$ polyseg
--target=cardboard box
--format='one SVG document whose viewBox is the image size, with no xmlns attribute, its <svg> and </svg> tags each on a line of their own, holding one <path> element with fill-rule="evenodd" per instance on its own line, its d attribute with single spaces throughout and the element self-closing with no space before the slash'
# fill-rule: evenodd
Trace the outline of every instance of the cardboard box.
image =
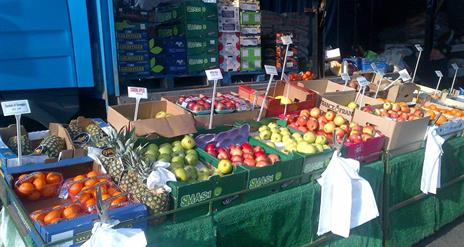
<svg viewBox="0 0 464 247">
<path fill-rule="evenodd" d="M 135 128 L 137 136 L 153 135 L 154 134 L 165 137 L 173 137 L 188 134 L 195 133 L 196 131 L 194 124 L 194 120 L 190 114 L 175 104 L 165 100 L 159 101 L 151 101 L 141 102 L 139 106 L 138 120 L 133 122 L 133 118 L 135 110 L 135 103 L 131 104 L 119 105 L 110 106 L 108 110 L 108 123 L 109 123 L 118 130 L 125 127 L 131 129 Z M 171 114 L 171 117 L 156 119 L 154 117 L 159 111 L 164 111 Z"/>
<path fill-rule="evenodd" d="M 312 80 L 306 81 L 290 82 L 294 85 L 304 89 L 309 89 L 312 91 L 317 92 L 317 104 L 319 105 L 322 99 L 322 97 L 333 96 L 346 95 L 350 95 L 350 98 L 356 98 L 356 91 L 352 88 L 346 87 L 345 91 L 343 91 L 344 85 L 339 84 L 329 80 L 324 79 L 322 80 Z"/>
<path fill-rule="evenodd" d="M 380 85 L 380 89 L 378 95 L 379 98 L 384 98 L 392 102 L 409 102 L 413 101 L 414 97 L 414 92 L 417 88 L 416 84 L 410 83 L 404 83 L 398 82 L 393 86 L 386 90 L 384 89 L 393 82 L 387 79 L 383 79 Z M 373 77 L 372 83 L 369 84 L 370 92 L 371 94 L 375 94 L 380 77 L 376 73 Z"/>
<path fill-rule="evenodd" d="M 225 56 L 225 57 L 220 55 L 219 58 L 220 69 L 224 71 L 240 71 L 241 62 L 240 61 L 240 56 Z"/>
<path fill-rule="evenodd" d="M 262 45 L 261 44 L 261 36 L 259 35 L 250 35 L 246 36 L 242 35 L 240 37 L 240 42 L 241 46 L 250 46 L 254 47 Z"/>
<path fill-rule="evenodd" d="M 402 122 L 397 122 L 384 117 L 379 116 L 363 111 L 355 111 L 353 122 L 357 123 L 363 126 L 370 124 L 374 126 L 387 137 L 385 144 L 385 148 L 387 151 L 391 151 L 395 153 L 400 153 L 409 152 L 420 148 L 425 137 L 429 120 L 428 116 L 420 119 Z M 380 109 L 380 106 L 375 107 Z"/>
<path fill-rule="evenodd" d="M 192 20 L 196 21 L 201 20 L 217 20 L 218 16 L 217 9 L 217 5 L 214 3 L 207 3 L 201 0 L 192 0 L 188 1 L 184 1 L 179 4 L 163 7 L 158 8 L 156 12 L 155 19 L 158 23 L 175 21 L 178 20 L 182 20 L 187 21 Z"/>
<path fill-rule="evenodd" d="M 262 62 L 261 47 L 241 47 L 240 52 L 241 70 L 244 71 L 252 71 L 261 70 L 262 68 Z"/>
<path fill-rule="evenodd" d="M 256 120 L 259 114 L 259 109 L 257 108 L 251 111 L 244 111 L 238 112 L 238 111 L 230 113 L 222 114 L 214 114 L 213 123 L 213 127 L 220 126 L 228 124 L 232 124 L 237 121 L 242 120 Z M 205 129 L 209 127 L 209 123 L 210 115 L 193 115 L 194 121 L 195 119 L 195 124 L 198 129 L 203 128 Z M 175 104 L 177 97 L 173 96 L 165 96 L 161 99 L 171 102 Z M 262 113 L 265 114 L 265 111 Z"/>
<path fill-rule="evenodd" d="M 288 113 L 297 111 L 305 109 L 310 109 L 316 106 L 317 94 L 310 90 L 305 90 L 300 87 L 293 86 L 289 84 L 282 81 L 277 81 L 274 87 L 271 87 L 265 106 L 266 112 L 266 117 L 275 117 L 284 112 L 285 106 L 279 102 L 281 101 L 273 98 L 279 96 L 286 96 L 289 89 L 288 98 L 292 100 L 293 103 L 287 106 L 287 111 Z M 259 91 L 255 90 L 248 86 L 239 86 L 239 96 L 252 102 L 256 101 L 256 105 L 261 106 L 263 103 L 265 91 Z"/>
<path fill-rule="evenodd" d="M 64 243 L 70 246 L 78 246 L 87 240 L 91 235 L 91 231 L 93 224 L 98 218 L 97 214 L 86 214 L 69 220 L 64 220 L 55 224 L 42 226 L 37 223 L 33 222 L 42 239 L 47 243 L 50 244 L 59 240 L 72 237 L 79 237 L 75 240 Z M 124 207 L 112 209 L 108 211 L 110 218 L 118 220 L 127 227 L 132 227 L 144 229 L 147 227 L 147 222 L 143 220 L 136 224 L 129 223 L 133 220 L 138 220 L 147 216 L 148 212 L 146 206 L 140 203 L 135 202 Z M 41 167 L 33 171 L 52 171 L 62 173 L 65 179 L 70 178 L 75 176 L 95 170 L 97 171 L 101 169 L 91 158 L 87 157 L 81 160 L 59 166 L 53 167 Z M 21 202 L 24 215 L 28 216 L 31 212 L 37 210 L 51 207 L 70 201 L 56 197 L 35 201 L 30 201 L 17 198 L 15 199 Z M 13 173 L 11 181 L 14 181 L 21 173 Z M 35 239 L 33 234 L 33 241 L 39 245 L 40 239 Z"/>
<path fill-rule="evenodd" d="M 58 163 L 66 159 L 71 159 L 85 156 L 87 152 L 81 149 L 75 149 L 72 140 L 67 131 L 61 124 L 54 123 L 50 123 L 48 131 L 41 131 L 28 133 L 22 126 L 21 131 L 21 135 L 28 135 L 32 143 L 32 149 L 36 148 L 46 136 L 55 135 L 64 139 L 66 144 L 66 150 L 61 151 L 59 157 L 60 161 L 55 158 L 50 158 L 46 155 L 22 155 L 22 166 L 18 166 L 18 157 L 6 144 L 9 138 L 16 136 L 16 125 L 11 125 L 5 128 L 0 128 L 0 155 L 1 167 L 4 174 L 16 173 L 21 172 L 31 171 L 31 169 L 36 169 L 50 163 Z"/>
<path fill-rule="evenodd" d="M 159 26 L 157 29 L 157 33 L 160 38 L 176 36 L 181 35 L 181 36 L 201 38 L 212 37 L 217 37 L 218 29 L 218 20 L 210 21 L 206 21 L 200 20 L 202 21 L 190 21 L 187 23 L 181 23 Z"/>
<path fill-rule="evenodd" d="M 218 50 L 219 48 L 219 55 L 221 55 L 225 57 L 228 56 L 240 56 L 240 33 L 236 32 L 234 33 L 226 33 L 220 32 L 218 37 L 219 45 Z"/>
<path fill-rule="evenodd" d="M 213 69 L 218 67 L 218 54 L 205 54 L 201 55 L 194 55 L 190 56 L 190 54 L 187 58 L 187 64 L 189 73 L 202 73 L 207 69 Z"/>
<path fill-rule="evenodd" d="M 353 117 L 355 109 L 352 109 L 346 106 L 355 100 L 356 96 L 352 94 L 342 94 L 337 96 L 329 95 L 322 97 L 320 104 L 320 109 L 325 112 L 329 111 L 327 110 L 333 111 L 338 114 L 345 118 L 346 120 L 351 121 Z M 384 103 L 381 101 L 364 95 L 363 102 L 362 106 L 367 105 L 381 105 Z M 359 99 L 358 103 L 361 101 Z"/>
</svg>

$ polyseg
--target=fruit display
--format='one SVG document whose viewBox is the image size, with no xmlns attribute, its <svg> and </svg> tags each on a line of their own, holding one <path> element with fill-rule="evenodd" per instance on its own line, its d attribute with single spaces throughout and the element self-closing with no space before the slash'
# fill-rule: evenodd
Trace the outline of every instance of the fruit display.
<svg viewBox="0 0 464 247">
<path fill-rule="evenodd" d="M 436 125 L 441 125 L 447 122 L 451 119 L 456 118 L 464 118 L 464 111 L 457 109 L 452 108 L 444 107 L 434 104 L 425 104 L 421 107 L 426 110 L 426 115 L 433 121 L 437 120 L 436 121 Z M 438 112 L 443 113 L 438 117 Z"/>
<path fill-rule="evenodd" d="M 43 226 L 46 225 L 51 225 L 66 220 L 71 220 L 86 213 L 82 209 L 79 204 L 73 203 L 68 202 L 66 203 L 49 208 L 37 210 L 30 214 L 30 218 L 35 222 Z"/>
<path fill-rule="evenodd" d="M 252 106 L 250 102 L 232 94 L 228 93 L 229 94 L 218 94 L 215 99 L 214 107 L 215 113 L 228 113 L 236 111 L 247 111 L 252 110 Z M 211 109 L 211 97 L 201 94 L 198 96 L 181 96 L 177 99 L 176 103 L 186 109 L 196 114 L 209 113 Z"/>
<path fill-rule="evenodd" d="M 219 174 L 223 175 L 230 174 L 233 170 L 233 166 L 240 165 L 251 167 L 262 167 L 272 165 L 276 162 L 280 161 L 280 157 L 276 154 L 267 154 L 263 148 L 259 146 L 252 146 L 250 143 L 246 142 L 241 144 L 232 144 L 227 147 L 216 147 L 216 145 L 212 143 L 207 144 L 204 149 L 207 153 L 219 160 L 219 162 L 217 170 Z"/>
<path fill-rule="evenodd" d="M 29 140 L 28 135 L 21 135 L 21 150 L 23 155 L 27 155 L 32 153 L 33 152 L 32 145 L 31 141 Z M 17 146 L 18 142 L 17 141 L 17 137 L 15 136 L 11 136 L 13 137 L 8 138 L 7 145 L 16 155 L 18 153 Z"/>
<path fill-rule="evenodd" d="M 411 107 L 406 102 L 395 103 L 385 102 L 381 108 L 377 108 L 372 106 L 365 106 L 361 110 L 378 116 L 390 118 L 394 121 L 400 122 L 420 119 L 424 117 L 424 111 L 420 108 L 415 106 Z"/>
<path fill-rule="evenodd" d="M 21 143 L 22 155 L 27 155 L 31 154 L 36 155 L 46 155 L 51 158 L 57 158 L 60 152 L 66 149 L 66 144 L 64 139 L 58 136 L 54 135 L 50 135 L 44 138 L 36 148 L 32 150 L 32 144 L 27 135 L 21 135 Z M 17 136 L 12 137 L 8 138 L 7 145 L 13 152 L 17 154 Z"/>
<path fill-rule="evenodd" d="M 289 76 L 289 80 L 292 81 L 310 80 L 312 79 L 314 75 L 313 72 L 308 70 L 309 71 L 304 71 L 297 73 L 290 73 Z"/>
<path fill-rule="evenodd" d="M 171 115 L 171 114 L 165 111 L 160 111 L 158 112 L 152 117 L 158 119 L 170 117 Z"/>
<path fill-rule="evenodd" d="M 86 150 L 90 147 L 105 148 L 109 146 L 109 138 L 108 136 L 97 123 L 90 119 L 80 117 L 71 121 L 66 127 L 67 130 L 72 140 L 75 147 L 77 148 L 81 148 Z"/>
<path fill-rule="evenodd" d="M 18 177 L 14 184 L 15 190 L 17 194 L 21 197 L 31 201 L 35 201 L 40 199 L 53 197 L 57 195 L 63 180 L 62 174 L 55 172 L 43 172 L 35 172 L 28 174 L 23 174 Z"/>
<path fill-rule="evenodd" d="M 322 152 L 327 149 L 331 149 L 327 144 L 327 139 L 325 135 L 316 135 L 316 133 L 312 131 L 307 131 L 306 133 L 302 134 L 298 132 L 292 133 L 289 128 L 285 127 L 279 127 L 276 122 L 272 122 L 261 126 L 258 131 L 258 135 L 255 138 L 264 142 L 268 145 L 281 151 L 287 154 L 293 152 L 297 152 L 306 155 L 311 155 Z"/>
</svg>

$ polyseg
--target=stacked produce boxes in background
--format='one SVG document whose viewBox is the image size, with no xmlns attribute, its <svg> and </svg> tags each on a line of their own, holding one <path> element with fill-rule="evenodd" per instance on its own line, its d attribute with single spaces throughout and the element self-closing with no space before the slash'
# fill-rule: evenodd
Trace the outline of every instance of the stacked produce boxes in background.
<svg viewBox="0 0 464 247">
<path fill-rule="evenodd" d="M 219 43 L 219 60 L 220 68 L 224 71 L 240 71 L 240 27 L 239 2 L 238 0 L 232 1 L 218 1 L 218 7 Z"/>
<path fill-rule="evenodd" d="M 255 0 L 240 1 L 240 39 L 241 67 L 241 71 L 254 71 L 262 69 L 261 41 L 261 14 L 259 1 Z"/>
<path fill-rule="evenodd" d="M 149 52 L 147 27 L 148 29 L 150 16 L 149 12 L 144 11 L 128 10 L 120 8 L 117 12 L 116 17 L 118 20 L 116 24 L 117 48 L 118 52 L 118 64 L 120 76 L 128 78 L 143 78 L 150 75 L 150 65 L 149 61 L 150 57 Z"/>
<path fill-rule="evenodd" d="M 177 4 L 173 4 L 161 7 L 157 10 L 156 19 L 157 24 L 156 31 L 156 35 L 161 48 L 165 51 L 155 55 L 159 56 L 165 55 L 164 60 L 158 59 L 165 62 L 167 67 L 183 65 L 182 59 L 185 59 L 186 68 L 188 73 L 198 73 L 204 70 L 218 67 L 218 26 L 217 3 L 208 3 L 201 0 L 188 0 Z M 183 46 L 184 50 L 180 49 L 173 53 L 168 50 L 171 48 L 177 49 Z M 179 67 L 179 70 L 170 72 L 180 73 L 182 71 Z"/>
<path fill-rule="evenodd" d="M 297 70 L 298 68 L 298 48 L 293 45 L 290 46 L 287 54 L 285 54 L 286 52 L 286 47 L 282 42 L 281 37 L 284 36 L 288 35 L 292 37 L 292 41 L 294 39 L 294 35 L 290 33 L 276 33 L 275 37 L 276 49 L 276 67 L 281 70 L 284 62 L 285 55 L 287 55 L 286 70 L 288 71 L 287 69 L 293 70 Z"/>
</svg>

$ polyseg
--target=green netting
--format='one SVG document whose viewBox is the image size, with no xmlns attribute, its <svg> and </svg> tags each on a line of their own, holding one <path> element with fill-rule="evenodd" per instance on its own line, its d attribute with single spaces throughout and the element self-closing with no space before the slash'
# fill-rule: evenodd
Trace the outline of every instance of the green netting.
<svg viewBox="0 0 464 247">
<path fill-rule="evenodd" d="M 436 207 L 437 201 L 435 197 L 429 196 L 419 201 L 394 211 L 389 216 L 388 236 L 386 236 L 387 246 L 409 246 L 432 234 L 434 232 L 436 224 Z"/>
<path fill-rule="evenodd" d="M 437 213 L 437 229 L 438 229 L 449 223 L 450 223 L 459 217 L 464 214 L 464 182 L 459 182 L 449 187 L 445 188 L 439 190 L 437 196 L 438 200 Z"/>
<path fill-rule="evenodd" d="M 420 188 L 422 169 L 423 165 L 424 153 L 424 149 L 420 149 L 413 152 L 407 153 L 393 158 L 388 161 L 389 169 L 390 170 L 388 182 L 389 184 L 388 191 L 389 189 L 389 203 L 386 207 L 390 207 L 398 203 L 408 199 L 421 193 Z"/>
<path fill-rule="evenodd" d="M 317 221 L 313 219 L 318 215 L 319 200 L 320 193 L 318 187 L 314 182 L 306 185 L 298 187 L 263 198 L 259 199 L 234 207 L 226 209 L 224 211 L 217 213 L 214 217 L 217 227 L 218 236 L 217 242 L 218 246 L 298 246 L 311 241 L 317 230 Z"/>
<path fill-rule="evenodd" d="M 442 184 L 446 183 L 451 180 L 459 176 L 464 174 L 464 137 L 458 137 L 449 140 L 443 144 L 444 153 L 442 159 L 441 180 Z"/>
<path fill-rule="evenodd" d="M 171 247 L 174 246 L 191 247 L 204 246 L 215 246 L 216 236 L 213 220 L 211 216 L 201 216 L 188 221 L 177 223 L 170 223 L 159 226 L 151 227 L 145 232 L 149 246 L 154 246 L 158 247 L 167 246 Z"/>
<path fill-rule="evenodd" d="M 340 247 L 359 246 L 367 246 L 371 247 L 382 246 L 383 238 L 383 234 L 380 220 L 381 219 L 377 218 L 356 228 L 351 230 L 349 238 L 345 238 L 337 236 L 326 241 L 321 243 L 320 246 Z"/>
</svg>

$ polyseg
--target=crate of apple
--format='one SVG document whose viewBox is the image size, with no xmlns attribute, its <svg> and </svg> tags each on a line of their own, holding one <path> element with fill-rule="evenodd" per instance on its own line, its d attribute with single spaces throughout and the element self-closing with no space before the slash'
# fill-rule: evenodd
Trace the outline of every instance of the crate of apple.
<svg viewBox="0 0 464 247">
<path fill-rule="evenodd" d="M 210 113 L 211 105 L 210 101 L 208 97 L 204 95 L 194 96 L 190 95 L 192 96 L 180 96 L 176 102 L 176 104 L 177 104 L 186 109 L 196 114 L 201 115 L 209 114 Z"/>
<path fill-rule="evenodd" d="M 231 94 L 220 94 L 215 98 L 214 107 L 215 113 L 221 114 L 230 113 L 236 111 L 244 111 L 251 110 L 252 106 L 249 102 L 245 100 Z M 200 94 L 199 96 L 181 96 L 178 98 L 176 103 L 181 106 L 196 114 L 206 114 L 210 112 L 212 99 L 208 96 Z"/>
<path fill-rule="evenodd" d="M 347 129 L 343 129 L 339 127 L 335 128 L 335 133 L 337 141 L 341 141 L 346 134 L 347 138 L 344 144 L 345 148 L 344 149 L 343 156 L 349 158 L 355 159 L 363 163 L 368 163 L 380 159 L 381 154 L 385 141 L 385 136 L 373 126 L 371 125 L 362 126 L 358 124 L 354 123 L 350 123 Z"/>
<path fill-rule="evenodd" d="M 227 164 L 235 166 L 238 165 L 242 165 L 250 167 L 261 167 L 270 166 L 281 160 L 277 154 L 267 154 L 265 150 L 260 146 L 253 146 L 247 142 L 242 144 L 233 144 L 226 148 L 222 147 L 217 148 L 214 144 L 211 143 L 206 145 L 204 149 L 207 153 L 221 161 L 218 164 L 228 165 Z"/>
<path fill-rule="evenodd" d="M 424 111 L 420 108 L 415 106 L 411 107 L 405 102 L 395 103 L 385 102 L 381 108 L 377 108 L 372 106 L 366 106 L 362 108 L 362 111 L 368 112 L 375 115 L 384 117 L 392 119 L 394 121 L 401 122 L 422 119 L 424 116 Z"/>
</svg>

